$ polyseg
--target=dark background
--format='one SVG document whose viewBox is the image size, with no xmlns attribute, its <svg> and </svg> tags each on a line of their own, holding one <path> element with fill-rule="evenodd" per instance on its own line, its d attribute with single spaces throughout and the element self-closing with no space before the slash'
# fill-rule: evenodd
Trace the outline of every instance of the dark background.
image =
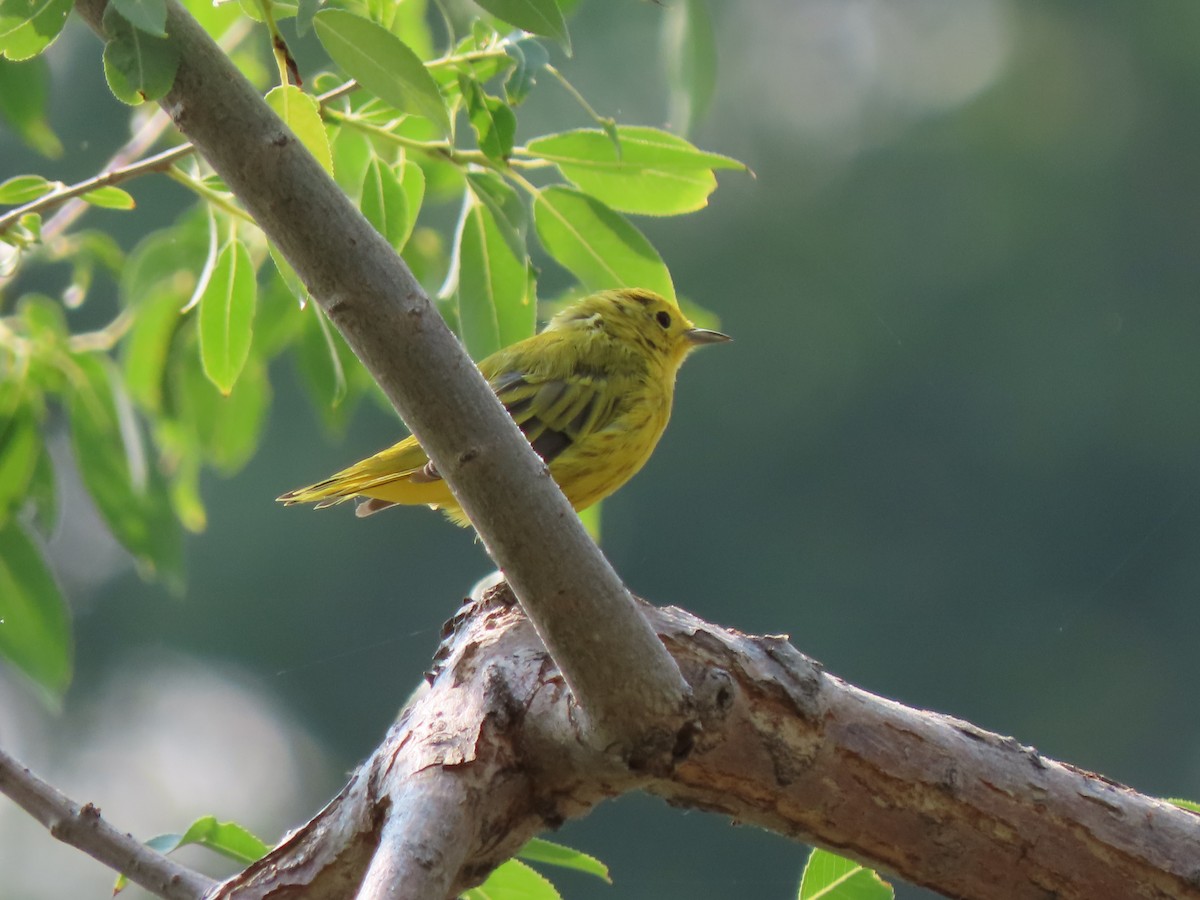
<svg viewBox="0 0 1200 900">
<path fill-rule="evenodd" d="M 1155 795 L 1200 798 L 1200 652 L 1200 374 L 1197 254 L 1200 236 L 1200 8 L 1190 3 L 777 0 L 748 5 L 713 3 L 721 65 L 715 109 L 693 136 L 699 145 L 744 159 L 756 177 L 725 173 L 708 210 L 682 219 L 638 220 L 670 264 L 679 292 L 716 312 L 736 343 L 696 355 L 681 374 L 673 422 L 647 469 L 604 506 L 604 548 L 634 592 L 750 632 L 789 632 L 797 647 L 856 684 L 914 706 L 948 712 Z M 423 510 L 401 510 L 359 521 L 345 507 L 320 513 L 277 506 L 271 498 L 375 451 L 401 434 L 394 418 L 365 405 L 340 441 L 325 435 L 287 360 L 272 369 L 275 397 L 265 444 L 236 478 L 205 480 L 209 529 L 188 541 L 188 590 L 182 601 L 140 581 L 74 493 L 53 551 L 75 611 L 78 674 L 60 717 L 44 713 L 12 678 L 0 674 L 0 740 L 29 763 L 139 835 L 179 829 L 203 812 L 243 821 L 271 841 L 315 811 L 375 744 L 427 665 L 441 623 L 490 564 L 472 535 Z M 557 838 L 601 857 L 613 870 L 613 888 L 566 875 L 557 880 L 568 898 L 793 897 L 806 849 L 705 814 L 681 812 L 644 797 L 625 797 L 564 828 Z M 592 0 L 571 23 L 577 58 L 557 61 L 598 110 L 636 124 L 665 124 L 658 30 L 662 7 Z M 53 118 L 69 154 L 51 173 L 68 181 L 91 174 L 119 142 L 125 115 L 99 82 L 98 42 L 77 27 L 56 50 Z M 21 898 L 107 896 L 110 876 L 0 803 L 0 895 Z M 161 178 L 133 185 L 138 212 L 95 215 L 130 247 L 143 230 L 169 222 L 188 197 Z M 522 135 L 588 124 L 560 97 L 522 114 Z M 6 135 L 0 138 L 0 177 L 43 167 Z M 548 292 L 568 282 L 549 264 L 541 281 Z"/>
</svg>

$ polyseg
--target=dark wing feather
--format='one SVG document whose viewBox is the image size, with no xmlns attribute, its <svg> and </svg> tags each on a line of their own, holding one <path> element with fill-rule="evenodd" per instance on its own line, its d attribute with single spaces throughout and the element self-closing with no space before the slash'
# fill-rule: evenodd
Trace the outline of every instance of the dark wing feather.
<svg viewBox="0 0 1200 900">
<path fill-rule="evenodd" d="M 598 374 L 542 379 L 528 373 L 504 373 L 491 381 L 499 398 L 544 462 L 549 463 L 572 445 L 610 422 L 615 414 L 615 402 L 607 394 L 607 380 Z"/>
</svg>

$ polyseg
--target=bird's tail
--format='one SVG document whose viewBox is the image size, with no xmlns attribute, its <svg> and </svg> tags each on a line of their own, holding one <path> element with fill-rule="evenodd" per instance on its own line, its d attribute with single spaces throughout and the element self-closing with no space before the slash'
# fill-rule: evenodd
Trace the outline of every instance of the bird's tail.
<svg viewBox="0 0 1200 900">
<path fill-rule="evenodd" d="M 320 509 L 357 497 L 367 500 L 359 506 L 359 515 L 367 515 L 394 504 L 414 505 L 419 504 L 442 505 L 453 499 L 448 487 L 429 466 L 428 458 L 415 442 L 409 439 L 312 485 L 287 492 L 276 499 L 286 505 L 313 503 Z"/>
</svg>

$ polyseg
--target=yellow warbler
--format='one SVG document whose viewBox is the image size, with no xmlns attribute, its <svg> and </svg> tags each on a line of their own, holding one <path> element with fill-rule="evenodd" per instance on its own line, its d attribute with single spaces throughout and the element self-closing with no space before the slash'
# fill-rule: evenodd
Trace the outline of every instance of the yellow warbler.
<svg viewBox="0 0 1200 900">
<path fill-rule="evenodd" d="M 690 351 L 700 345 L 731 340 L 725 334 L 695 327 L 674 304 L 648 290 L 626 289 L 596 293 L 559 312 L 540 333 L 492 354 L 478 367 L 576 510 L 581 510 L 616 491 L 646 463 L 668 422 L 677 370 Z M 286 504 L 316 502 L 319 509 L 355 497 L 365 498 L 356 508 L 360 517 L 397 504 L 426 504 L 441 510 L 458 525 L 470 524 L 442 477 L 414 437 L 409 438 L 314 485 L 289 492 L 278 499 Z"/>
</svg>

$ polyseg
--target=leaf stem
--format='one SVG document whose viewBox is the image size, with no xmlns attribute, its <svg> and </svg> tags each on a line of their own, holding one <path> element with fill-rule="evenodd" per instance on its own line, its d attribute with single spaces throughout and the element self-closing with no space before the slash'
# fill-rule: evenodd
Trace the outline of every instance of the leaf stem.
<svg viewBox="0 0 1200 900">
<path fill-rule="evenodd" d="M 231 201 L 224 195 L 210 187 L 201 180 L 189 174 L 176 165 L 165 171 L 168 177 L 192 191 L 213 205 L 218 207 L 233 216 L 237 217 L 254 224 L 253 218 L 244 210 Z"/>
<path fill-rule="evenodd" d="M 551 64 L 547 63 L 544 68 L 557 79 L 560 84 L 584 110 L 591 119 L 607 132 L 615 127 L 615 120 L 610 117 L 600 116 L 582 95 L 566 78 L 560 71 Z"/>
<path fill-rule="evenodd" d="M 325 112 L 333 121 L 392 142 L 407 149 L 438 157 L 462 167 L 473 163 L 485 167 L 499 170 L 503 168 L 479 151 L 461 150 L 444 141 L 425 141 L 407 137 L 349 114 L 330 109 Z"/>
<path fill-rule="evenodd" d="M 464 62 L 474 62 L 497 58 L 506 58 L 507 54 L 503 50 L 497 49 L 469 51 L 464 53 L 444 56 L 424 63 L 427 69 L 434 69 L 457 65 Z"/>
<path fill-rule="evenodd" d="M 133 325 L 135 318 L 133 309 L 127 307 L 106 325 L 99 329 L 70 336 L 68 346 L 73 353 L 90 352 L 106 352 L 112 349 Z"/>
</svg>

